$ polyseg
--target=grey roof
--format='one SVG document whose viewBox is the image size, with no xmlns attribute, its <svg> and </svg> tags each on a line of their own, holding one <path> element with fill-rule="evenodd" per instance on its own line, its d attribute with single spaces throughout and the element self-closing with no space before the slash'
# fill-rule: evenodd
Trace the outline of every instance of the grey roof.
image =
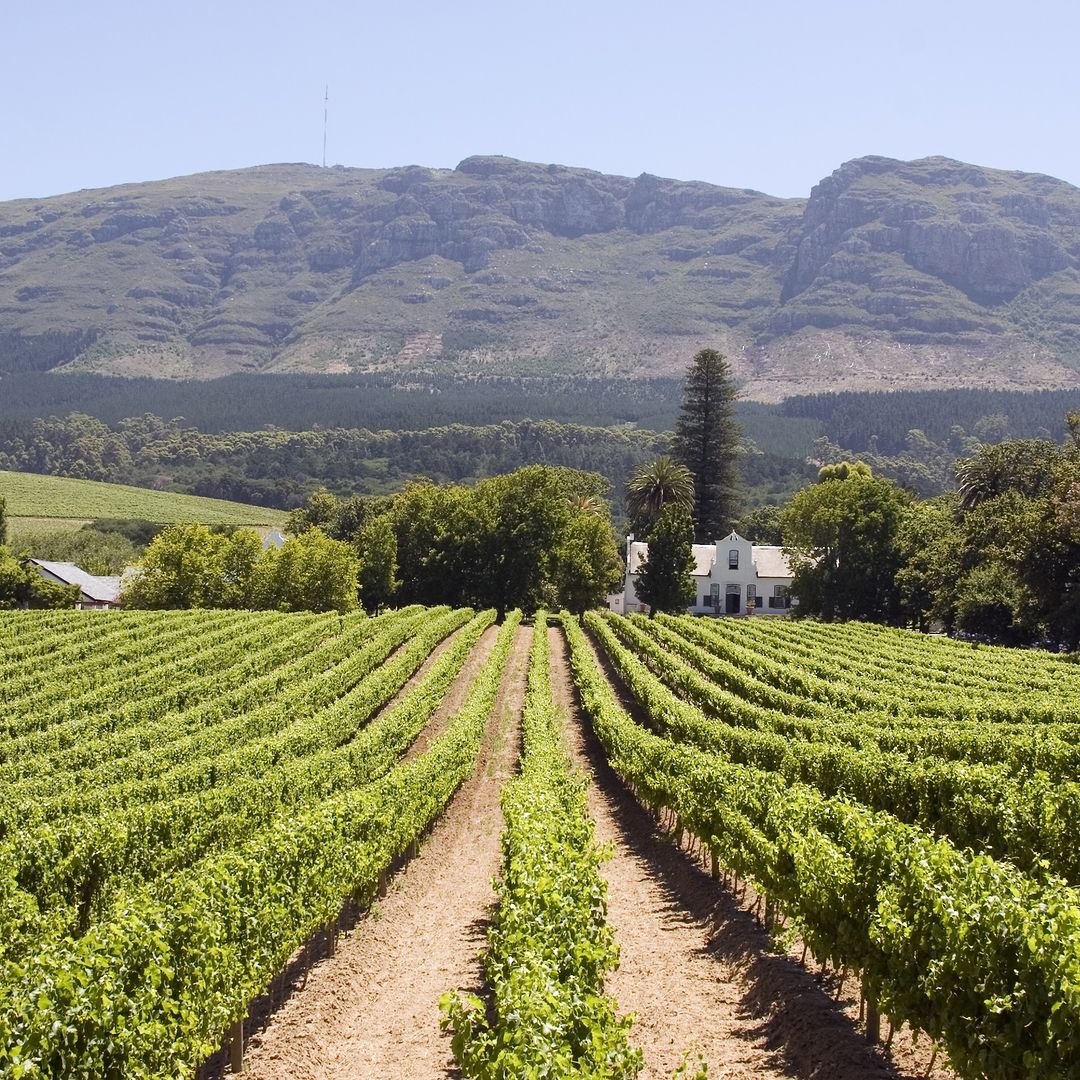
<svg viewBox="0 0 1080 1080">
<path fill-rule="evenodd" d="M 89 574 L 73 563 L 31 559 L 30 561 L 53 577 L 66 584 L 79 586 L 82 593 L 91 600 L 100 603 L 116 603 L 119 599 L 121 583 L 120 577 L 112 576 L 97 576 Z"/>
<path fill-rule="evenodd" d="M 696 564 L 692 575 L 705 577 L 709 576 L 716 552 L 715 545 L 702 545 L 694 544 L 692 550 Z M 630 544 L 630 574 L 639 574 L 641 564 L 646 558 L 648 550 L 648 543 L 636 541 Z"/>
<path fill-rule="evenodd" d="M 771 578 L 793 578 L 793 573 L 781 546 L 754 546 L 752 550 L 754 563 L 758 577 Z"/>
</svg>

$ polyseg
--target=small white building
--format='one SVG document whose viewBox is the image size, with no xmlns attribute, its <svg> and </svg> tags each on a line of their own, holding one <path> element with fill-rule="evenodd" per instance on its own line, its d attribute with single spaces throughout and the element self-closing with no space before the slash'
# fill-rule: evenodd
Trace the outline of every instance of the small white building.
<svg viewBox="0 0 1080 1080">
<path fill-rule="evenodd" d="M 720 615 L 765 614 L 785 614 L 791 606 L 790 590 L 793 574 L 781 547 L 754 545 L 734 532 L 712 545 L 692 545 L 695 564 L 693 575 L 696 591 L 694 604 L 686 610 L 696 614 Z M 648 611 L 637 596 L 636 585 L 639 569 L 648 556 L 648 543 L 634 541 L 632 534 L 627 537 L 626 568 L 623 593 L 609 597 L 609 608 L 624 613 Z"/>
<path fill-rule="evenodd" d="M 89 574 L 73 563 L 49 561 L 31 558 L 30 562 L 37 567 L 47 581 L 64 585 L 77 585 L 80 589 L 80 600 L 75 606 L 83 610 L 94 609 L 106 610 L 120 607 L 121 578 L 117 576 L 98 576 Z"/>
</svg>

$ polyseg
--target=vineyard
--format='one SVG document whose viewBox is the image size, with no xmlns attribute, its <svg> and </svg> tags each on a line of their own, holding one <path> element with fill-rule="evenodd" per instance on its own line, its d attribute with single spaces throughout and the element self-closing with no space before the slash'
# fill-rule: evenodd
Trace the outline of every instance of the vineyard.
<svg viewBox="0 0 1080 1080">
<path fill-rule="evenodd" d="M 258 1076 L 437 1076 L 456 1066 L 464 1077 L 611 1077 L 757 1075 L 1068 1077 L 1080 1073 L 1080 668 L 1066 657 L 962 644 L 869 625 L 592 614 L 558 618 L 414 607 L 372 617 L 201 611 L 149 613 L 10 612 L 0 618 L 0 1074 L 19 1078 L 190 1077 L 243 1068 Z M 773 1031 L 766 1039 L 747 1020 L 751 994 Z M 677 993 L 683 1015 L 655 1015 Z"/>
</svg>

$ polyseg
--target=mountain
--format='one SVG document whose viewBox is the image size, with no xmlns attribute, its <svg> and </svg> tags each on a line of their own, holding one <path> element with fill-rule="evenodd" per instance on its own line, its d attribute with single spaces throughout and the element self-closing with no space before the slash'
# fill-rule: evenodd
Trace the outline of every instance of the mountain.
<svg viewBox="0 0 1080 1080">
<path fill-rule="evenodd" d="M 988 169 L 938 157 L 908 163 L 874 156 L 849 162 L 818 184 L 805 201 L 643 174 L 634 179 L 492 156 L 467 158 L 451 171 L 412 166 L 386 170 L 274 165 L 0 204 L 0 372 L 52 369 L 207 377 L 238 371 L 324 371 L 432 369 L 473 373 L 586 373 L 636 376 L 682 372 L 694 351 L 709 344 L 729 353 L 749 395 L 767 400 L 805 391 L 970 385 L 1015 389 L 1080 386 L 1080 189 L 1046 176 Z"/>
</svg>

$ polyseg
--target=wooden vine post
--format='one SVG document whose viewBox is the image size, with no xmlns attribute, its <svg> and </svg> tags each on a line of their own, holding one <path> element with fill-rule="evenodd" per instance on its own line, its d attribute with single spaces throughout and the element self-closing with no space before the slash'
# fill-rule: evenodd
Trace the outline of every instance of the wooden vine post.
<svg viewBox="0 0 1080 1080">
<path fill-rule="evenodd" d="M 242 1018 L 230 1027 L 227 1034 L 227 1048 L 228 1068 L 231 1073 L 241 1073 L 244 1069 L 244 1043 L 243 1022 Z"/>
</svg>

